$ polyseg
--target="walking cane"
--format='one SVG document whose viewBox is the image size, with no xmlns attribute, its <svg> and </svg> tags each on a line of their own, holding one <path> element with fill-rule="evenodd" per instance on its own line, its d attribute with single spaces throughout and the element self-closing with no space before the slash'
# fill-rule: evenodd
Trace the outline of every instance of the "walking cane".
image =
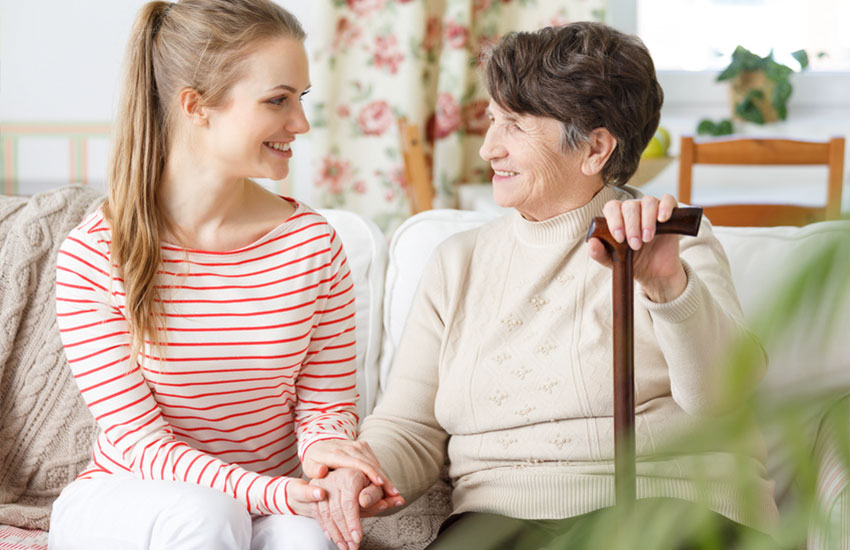
<svg viewBox="0 0 850 550">
<path fill-rule="evenodd" d="M 613 258 L 613 350 L 615 487 L 616 504 L 622 508 L 631 508 L 636 498 L 635 427 L 633 315 L 634 298 L 633 269 L 633 251 L 626 242 L 617 243 L 611 234 L 604 217 L 595 217 L 589 228 L 586 240 L 595 237 L 600 239 Z M 702 215 L 702 208 L 675 208 L 670 219 L 656 225 L 656 234 L 682 234 L 692 236 L 697 235 Z"/>
</svg>

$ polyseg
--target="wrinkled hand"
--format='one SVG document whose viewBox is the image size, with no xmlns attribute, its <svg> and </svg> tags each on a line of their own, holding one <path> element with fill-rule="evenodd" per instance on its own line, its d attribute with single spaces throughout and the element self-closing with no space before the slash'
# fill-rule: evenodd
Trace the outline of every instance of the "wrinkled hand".
<svg viewBox="0 0 850 550">
<path fill-rule="evenodd" d="M 335 439 L 318 441 L 310 445 L 305 453 L 302 463 L 302 468 L 307 477 L 313 479 L 325 477 L 330 470 L 346 468 L 356 469 L 364 473 L 372 483 L 382 487 L 384 494 L 393 496 L 398 495 L 398 491 L 381 469 L 379 462 L 367 442 Z"/>
<path fill-rule="evenodd" d="M 668 194 L 659 199 L 648 195 L 640 199 L 624 201 L 612 200 L 605 204 L 603 211 L 610 232 L 618 243 L 626 242 L 635 251 L 633 269 L 634 277 L 652 302 L 665 302 L 675 299 L 684 291 L 687 285 L 687 277 L 679 256 L 679 236 L 674 234 L 656 236 L 655 232 L 656 224 L 668 220 L 677 204 L 676 198 Z M 588 242 L 590 257 L 599 263 L 611 267 L 612 260 L 600 239 L 594 238 Z"/>
<path fill-rule="evenodd" d="M 326 535 L 342 550 L 356 550 L 362 538 L 362 528 L 360 518 L 374 515 L 394 506 L 400 506 L 405 502 L 401 496 L 389 496 L 385 498 L 382 488 L 370 482 L 368 477 L 361 471 L 347 468 L 330 472 L 325 478 L 311 480 L 310 486 L 321 487 L 327 495 L 327 499 L 313 503 L 314 511 L 313 516 L 317 519 Z"/>
</svg>

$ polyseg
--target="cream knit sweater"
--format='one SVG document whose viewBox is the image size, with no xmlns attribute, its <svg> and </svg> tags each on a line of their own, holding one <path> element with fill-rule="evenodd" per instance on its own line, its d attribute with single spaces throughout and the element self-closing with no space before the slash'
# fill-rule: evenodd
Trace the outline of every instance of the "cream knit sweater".
<svg viewBox="0 0 850 550">
<path fill-rule="evenodd" d="M 453 512 L 481 511 L 528 519 L 565 518 L 613 505 L 612 332 L 611 271 L 588 258 L 584 238 L 588 225 L 609 199 L 639 196 L 636 190 L 605 188 L 583 207 L 542 222 L 530 222 L 515 213 L 449 239 L 438 248 L 425 271 L 412 306 L 383 399 L 363 424 L 360 438 L 372 446 L 387 473 L 410 502 L 434 482 L 447 457 L 453 486 Z M 721 413 L 713 387 L 718 362 L 726 344 L 741 334 L 741 310 L 730 277 L 728 262 L 708 223 L 703 222 L 698 237 L 681 239 L 681 257 L 689 280 L 684 293 L 670 303 L 654 304 L 637 287 L 635 309 L 637 497 L 661 496 L 704 501 L 714 510 L 739 522 L 769 531 L 778 516 L 758 439 L 748 457 L 734 456 L 723 449 L 709 449 L 697 455 L 675 455 L 674 441 L 705 415 Z M 744 510 L 745 497 L 731 481 L 742 477 L 756 487 L 757 514 Z"/>
</svg>

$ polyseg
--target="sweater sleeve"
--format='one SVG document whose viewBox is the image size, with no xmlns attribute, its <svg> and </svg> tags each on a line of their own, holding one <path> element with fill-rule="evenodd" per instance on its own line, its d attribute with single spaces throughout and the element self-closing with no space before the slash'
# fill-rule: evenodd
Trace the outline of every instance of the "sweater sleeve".
<svg viewBox="0 0 850 550">
<path fill-rule="evenodd" d="M 445 288 L 442 266 L 439 255 L 435 255 L 428 263 L 416 291 L 393 363 L 387 386 L 375 410 L 362 424 L 359 440 L 367 442 L 376 454 L 384 470 L 408 502 L 412 502 L 437 480 L 445 462 L 448 435 L 436 419 L 435 402 L 439 381 L 439 363 L 445 324 L 441 313 L 446 311 Z"/>
<path fill-rule="evenodd" d="M 112 263 L 106 246 L 92 237 L 92 233 L 78 228 L 62 243 L 57 260 L 56 304 L 58 324 L 66 355 L 75 380 L 88 407 L 101 429 L 97 446 L 103 439 L 121 455 L 121 463 L 116 460 L 107 465 L 95 464 L 95 469 L 104 471 L 127 470 L 142 479 L 190 482 L 216 489 L 232 496 L 244 505 L 251 514 L 294 514 L 288 502 L 286 489 L 292 478 L 258 474 L 199 451 L 176 438 L 138 365 L 130 365 L 130 340 L 129 325 L 123 311 L 114 300 Z"/>
<path fill-rule="evenodd" d="M 700 415 L 721 414 L 737 406 L 750 395 L 766 371 L 767 356 L 757 338 L 744 326 L 742 309 L 732 282 L 729 263 L 721 244 L 713 234 L 710 223 L 703 219 L 698 236 L 693 238 L 685 237 L 680 240 L 680 255 L 688 280 L 685 290 L 678 298 L 666 303 L 653 303 L 643 291 L 637 292 L 637 297 L 650 313 L 657 340 L 668 365 L 673 398 L 687 413 Z M 746 354 L 747 361 L 733 361 L 734 354 Z"/>
<path fill-rule="evenodd" d="M 299 457 L 303 460 L 304 454 L 311 444 L 318 441 L 332 439 L 355 439 L 358 420 L 355 407 L 357 398 L 356 384 L 355 315 L 355 302 L 353 280 L 342 244 L 336 232 L 331 232 L 331 250 L 332 258 L 329 273 L 330 283 L 327 298 L 316 313 L 307 359 L 303 362 L 296 385 L 297 400 L 296 411 Z"/>
</svg>

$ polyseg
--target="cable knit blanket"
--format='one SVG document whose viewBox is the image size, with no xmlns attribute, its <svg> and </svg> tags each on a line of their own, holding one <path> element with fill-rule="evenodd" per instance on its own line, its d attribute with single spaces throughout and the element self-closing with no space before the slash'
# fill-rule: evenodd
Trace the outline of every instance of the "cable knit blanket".
<svg viewBox="0 0 850 550">
<path fill-rule="evenodd" d="M 66 234 L 104 200 L 102 193 L 84 186 L 67 186 L 36 195 L 31 198 L 0 196 L 0 523 L 30 529 L 47 529 L 52 503 L 64 486 L 72 481 L 89 460 L 96 424 L 84 404 L 67 366 L 55 319 L 55 276 L 57 251 Z"/>
</svg>

